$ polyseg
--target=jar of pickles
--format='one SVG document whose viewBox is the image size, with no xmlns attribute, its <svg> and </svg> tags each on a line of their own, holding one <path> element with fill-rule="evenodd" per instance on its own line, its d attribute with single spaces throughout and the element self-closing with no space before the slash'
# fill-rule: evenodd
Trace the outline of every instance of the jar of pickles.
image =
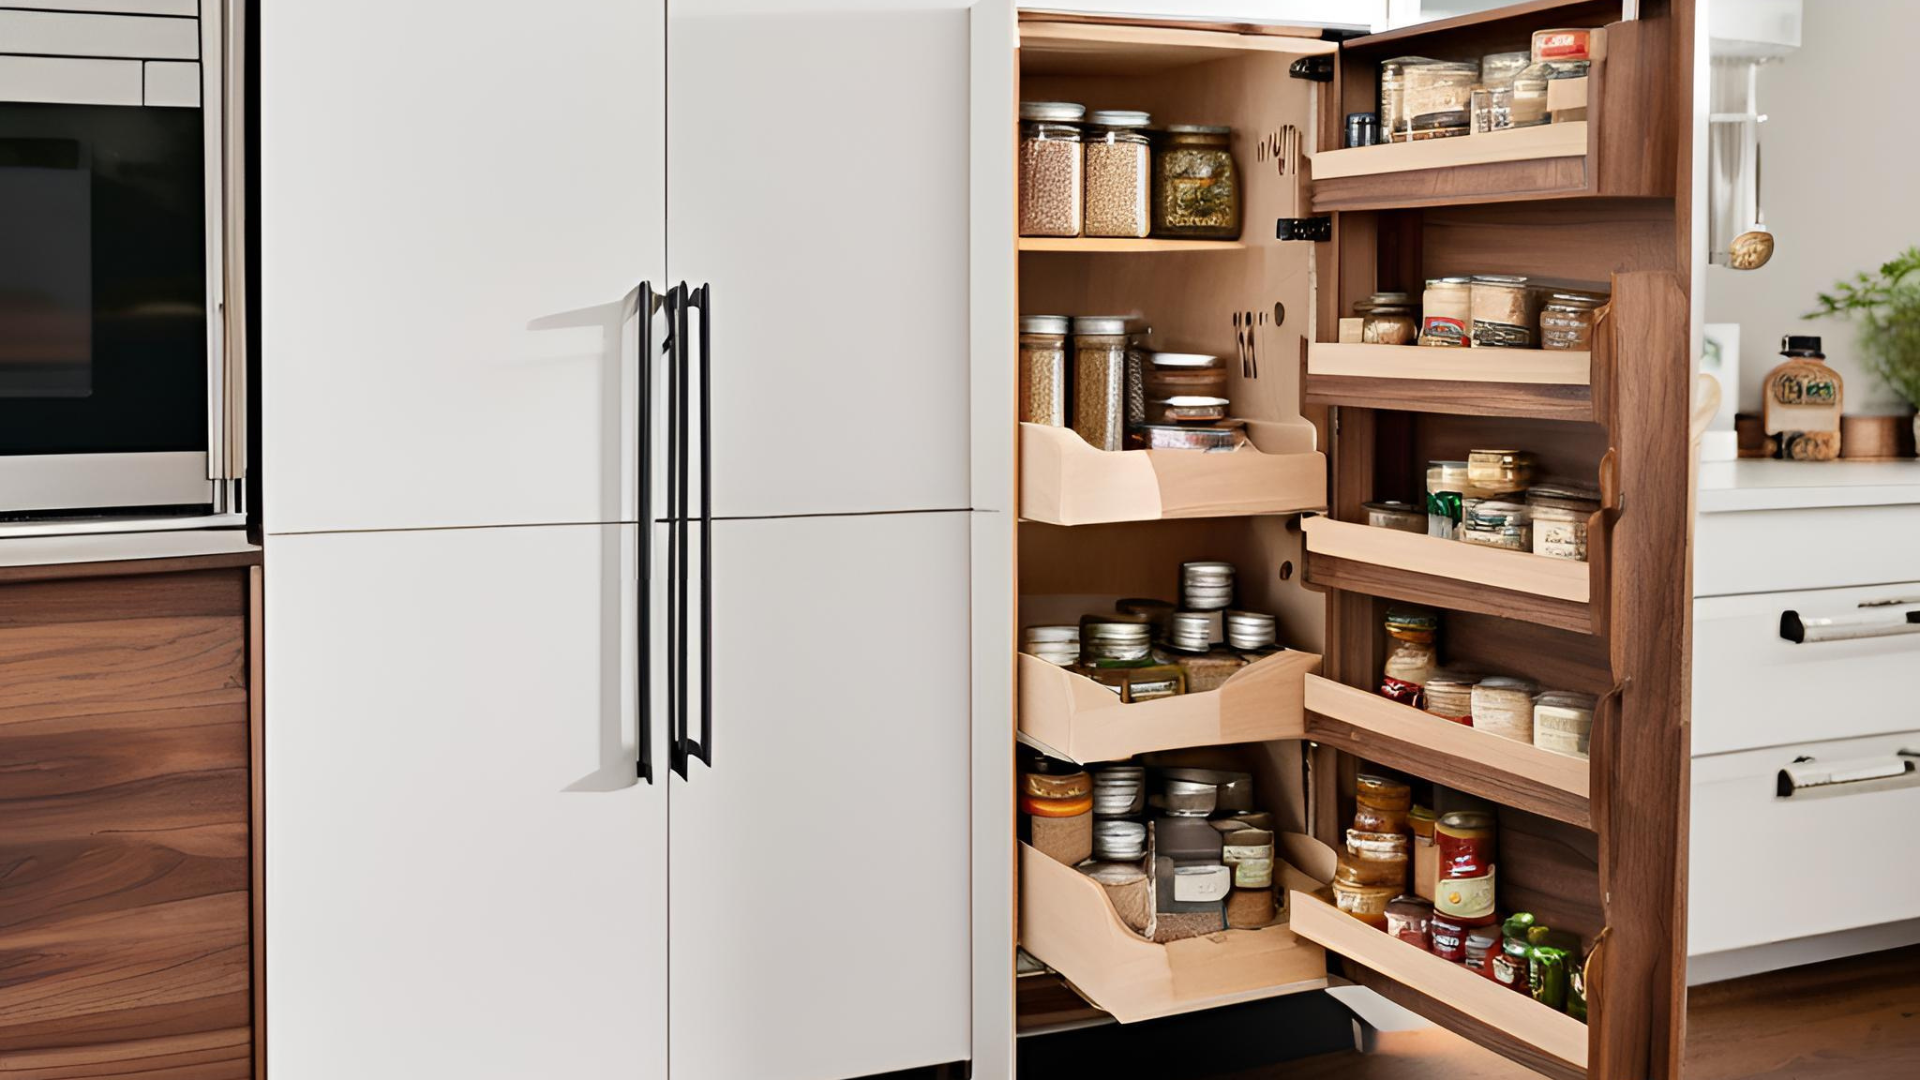
<svg viewBox="0 0 1920 1080">
<path fill-rule="evenodd" d="M 1022 422 L 1064 427 L 1067 423 L 1067 373 L 1066 340 L 1069 320 L 1063 316 L 1038 315 L 1020 317 L 1019 351 L 1020 359 L 1020 418 Z"/>
<path fill-rule="evenodd" d="M 1156 150 L 1153 189 L 1153 236 L 1174 238 L 1237 239 L 1241 232 L 1241 202 L 1240 181 L 1230 146 L 1231 127 L 1207 125 L 1170 125 Z"/>
</svg>

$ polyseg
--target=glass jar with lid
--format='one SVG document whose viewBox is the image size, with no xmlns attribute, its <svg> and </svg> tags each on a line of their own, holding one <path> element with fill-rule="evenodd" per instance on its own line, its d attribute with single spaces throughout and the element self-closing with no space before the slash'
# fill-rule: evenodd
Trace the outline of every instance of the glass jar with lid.
<svg viewBox="0 0 1920 1080">
<path fill-rule="evenodd" d="M 1020 368 L 1020 421 L 1064 428 L 1067 423 L 1067 369 L 1066 344 L 1069 321 L 1066 316 L 1021 316 L 1019 340 Z"/>
<path fill-rule="evenodd" d="M 1020 236 L 1068 237 L 1081 235 L 1083 219 L 1083 159 L 1080 123 L 1086 112 L 1084 105 L 1062 102 L 1021 102 L 1018 184 Z"/>
<path fill-rule="evenodd" d="M 1530 551 L 1532 522 L 1530 511 L 1524 503 L 1499 499 L 1481 499 L 1466 501 L 1458 539 L 1464 542 L 1517 551 Z"/>
<path fill-rule="evenodd" d="M 1419 707 L 1421 690 L 1437 663 L 1437 651 L 1434 643 L 1439 623 L 1438 616 L 1422 609 L 1396 607 L 1388 611 L 1383 625 L 1390 642 L 1383 666 L 1381 694 L 1403 704 Z"/>
<path fill-rule="evenodd" d="M 1364 343 L 1390 345 L 1413 345 L 1418 337 L 1419 325 L 1410 302 L 1409 294 L 1402 292 L 1374 292 L 1366 303 L 1363 315 L 1362 339 Z"/>
<path fill-rule="evenodd" d="M 1482 498 L 1525 491 L 1531 484 L 1536 470 L 1536 456 L 1530 452 L 1508 449 L 1475 449 L 1470 451 L 1467 466 L 1468 496 Z"/>
<path fill-rule="evenodd" d="M 1156 148 L 1153 190 L 1153 233 L 1155 237 L 1236 240 L 1241 232 L 1241 183 L 1231 149 L 1231 127 L 1210 125 L 1170 125 Z"/>
<path fill-rule="evenodd" d="M 1423 507 L 1410 503 L 1392 500 L 1366 502 L 1363 507 L 1367 515 L 1367 523 L 1372 527 L 1424 534 L 1428 531 L 1427 515 Z"/>
<path fill-rule="evenodd" d="M 1416 58 L 1403 63 L 1401 77 L 1403 87 L 1398 123 L 1404 126 L 1404 134 L 1394 136 L 1393 141 L 1467 134 L 1472 91 L 1479 81 L 1480 67 L 1478 61 L 1458 62 Z"/>
<path fill-rule="evenodd" d="M 1525 276 L 1481 275 L 1473 278 L 1470 288 L 1471 343 L 1473 347 L 1533 348 L 1537 346 L 1539 323 L 1539 295 Z"/>
<path fill-rule="evenodd" d="M 1422 301 L 1422 316 L 1419 345 L 1432 347 L 1464 347 L 1470 344 L 1470 277 L 1445 277 L 1426 280 Z"/>
<path fill-rule="evenodd" d="M 1429 536 L 1444 539 L 1456 539 L 1459 525 L 1463 515 L 1464 494 L 1469 486 L 1467 461 L 1450 460 L 1430 461 L 1427 472 L 1427 490 L 1426 505 Z"/>
<path fill-rule="evenodd" d="M 1480 681 L 1472 690 L 1472 709 L 1473 725 L 1476 729 L 1523 743 L 1533 743 L 1534 696 L 1539 688 L 1529 680 L 1502 676 L 1490 676 Z"/>
<path fill-rule="evenodd" d="M 1099 110 L 1087 114 L 1084 136 L 1084 235 L 1092 237 L 1143 238 L 1150 234 L 1151 150 L 1146 130 L 1151 118 L 1147 112 L 1120 110 Z"/>
<path fill-rule="evenodd" d="M 1592 515 L 1600 509 L 1599 494 L 1596 490 L 1552 484 L 1536 486 L 1528 490 L 1527 501 L 1533 522 L 1531 551 L 1536 554 L 1579 561 L 1587 560 L 1589 527 Z"/>
<path fill-rule="evenodd" d="M 1558 291 L 1550 294 L 1544 303 L 1540 314 L 1541 348 L 1548 349 L 1591 352 L 1593 332 L 1598 310 L 1609 299 L 1606 294 L 1572 291 Z"/>
<path fill-rule="evenodd" d="M 1550 691 L 1540 694 L 1534 701 L 1532 740 L 1534 746 L 1553 752 L 1583 758 L 1590 757 L 1590 744 L 1597 698 L 1592 695 L 1571 691 Z"/>
<path fill-rule="evenodd" d="M 1079 316 L 1072 319 L 1074 355 L 1074 389 L 1073 428 L 1087 443 L 1097 449 L 1115 451 L 1124 449 L 1126 406 L 1126 375 L 1129 341 L 1125 317 L 1116 316 Z"/>
</svg>

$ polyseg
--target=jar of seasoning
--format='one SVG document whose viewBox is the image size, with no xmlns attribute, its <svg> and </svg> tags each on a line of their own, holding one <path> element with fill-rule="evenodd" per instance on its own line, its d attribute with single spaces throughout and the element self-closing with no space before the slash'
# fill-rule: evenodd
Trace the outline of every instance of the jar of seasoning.
<svg viewBox="0 0 1920 1080">
<path fill-rule="evenodd" d="M 1535 348 L 1538 343 L 1539 309 L 1538 296 L 1526 277 L 1498 275 L 1482 275 L 1473 277 L 1470 288 L 1471 345 L 1475 347 Z"/>
<path fill-rule="evenodd" d="M 1371 146 L 1380 142 L 1380 129 L 1378 116 L 1371 112 L 1353 112 L 1345 115 L 1345 147 L 1350 148 Z"/>
<path fill-rule="evenodd" d="M 1059 427 L 1067 425 L 1067 369 L 1066 342 L 1069 320 L 1063 316 L 1021 316 L 1019 340 L 1021 421 Z"/>
<path fill-rule="evenodd" d="M 1385 630 L 1390 641 L 1383 667 L 1381 694 L 1400 703 L 1418 707 L 1422 688 L 1436 665 L 1437 654 L 1434 642 L 1438 626 L 1438 617 L 1433 613 L 1417 609 L 1393 608 L 1388 611 L 1385 621 Z"/>
<path fill-rule="evenodd" d="M 1074 430 L 1090 445 L 1099 450 L 1116 451 L 1124 449 L 1126 399 L 1125 390 L 1128 337 L 1125 318 L 1116 316 L 1082 316 L 1071 319 L 1074 342 Z"/>
<path fill-rule="evenodd" d="M 1250 659 L 1277 651 L 1277 618 L 1271 614 L 1229 609 L 1224 616 L 1226 643 L 1229 648 Z"/>
<path fill-rule="evenodd" d="M 1436 814 L 1428 807 L 1416 805 L 1410 808 L 1408 821 L 1412 834 L 1411 860 L 1415 895 L 1431 902 L 1435 894 L 1438 877 L 1438 854 L 1435 840 Z"/>
<path fill-rule="evenodd" d="M 1466 968 L 1490 980 L 1494 980 L 1493 959 L 1500 954 L 1502 937 L 1500 930 L 1491 926 L 1470 929 L 1465 940 L 1465 957 L 1463 963 Z"/>
<path fill-rule="evenodd" d="M 1408 877 L 1410 858 L 1405 852 L 1382 854 L 1377 857 L 1364 857 L 1350 853 L 1339 855 L 1334 882 L 1360 886 L 1380 886 L 1404 889 Z"/>
<path fill-rule="evenodd" d="M 1419 345 L 1433 347 L 1467 347 L 1470 343 L 1470 277 L 1446 277 L 1427 280 L 1422 299 L 1423 316 L 1419 338 Z"/>
<path fill-rule="evenodd" d="M 1551 293 L 1543 304 L 1540 316 L 1540 348 L 1586 352 L 1592 349 L 1592 337 L 1598 310 L 1609 299 L 1605 295 L 1583 292 L 1564 291 Z"/>
<path fill-rule="evenodd" d="M 1410 850 L 1410 838 L 1406 832 L 1381 832 L 1350 828 L 1346 832 L 1346 846 L 1350 854 L 1360 861 L 1393 861 L 1402 863 L 1402 871 Z"/>
<path fill-rule="evenodd" d="M 1221 561 L 1195 561 L 1181 564 L 1181 604 L 1183 609 L 1190 611 L 1222 611 L 1231 606 L 1234 594 L 1235 567 L 1230 563 Z M 1221 635 L 1213 640 L 1224 641 L 1224 622 Z"/>
<path fill-rule="evenodd" d="M 1237 169 L 1230 149 L 1231 127 L 1205 125 L 1170 125 L 1155 155 L 1153 235 L 1172 238 L 1237 239 L 1241 231 L 1241 195 Z"/>
<path fill-rule="evenodd" d="M 1353 821 L 1353 829 L 1360 832 L 1385 833 L 1407 833 L 1407 814 L 1411 805 L 1411 789 L 1406 783 L 1375 775 L 1361 774 L 1355 777 L 1356 812 Z"/>
<path fill-rule="evenodd" d="M 1442 668 L 1433 672 L 1424 686 L 1424 707 L 1426 712 L 1464 726 L 1472 726 L 1472 691 L 1479 678 L 1474 674 Z"/>
<path fill-rule="evenodd" d="M 1436 904 L 1434 912 L 1429 921 L 1429 932 L 1432 954 L 1454 963 L 1464 963 L 1466 956 L 1466 940 L 1469 928 L 1466 924 L 1443 913 Z"/>
<path fill-rule="evenodd" d="M 1399 887 L 1393 885 L 1373 886 L 1344 884 L 1337 880 L 1332 883 L 1335 905 L 1338 909 L 1375 928 L 1384 930 L 1387 924 L 1386 907 L 1400 892 Z"/>
<path fill-rule="evenodd" d="M 1552 752 L 1588 759 L 1597 698 L 1591 695 L 1569 691 L 1551 691 L 1539 695 L 1534 704 L 1532 741 L 1535 746 Z"/>
<path fill-rule="evenodd" d="M 1472 691 L 1472 708 L 1473 726 L 1479 730 L 1524 743 L 1533 743 L 1533 699 L 1538 687 L 1529 680 L 1499 676 L 1492 676 L 1482 680 Z"/>
<path fill-rule="evenodd" d="M 1153 625 L 1147 616 L 1114 614 L 1108 615 L 1091 614 L 1082 617 L 1079 627 L 1083 664 L 1092 667 L 1104 667 L 1119 664 L 1138 664 L 1151 661 Z"/>
<path fill-rule="evenodd" d="M 1483 498 L 1520 492 L 1530 488 L 1537 466 L 1536 457 L 1530 452 L 1507 449 L 1477 449 L 1470 451 L 1467 463 L 1467 487 L 1464 491 L 1468 497 Z"/>
<path fill-rule="evenodd" d="M 1022 651 L 1060 667 L 1072 667 L 1080 661 L 1080 633 L 1078 625 L 1059 625 L 1055 626 L 1029 626 L 1022 630 Z"/>
<path fill-rule="evenodd" d="M 1509 85 L 1501 87 L 1478 87 L 1473 91 L 1470 124 L 1472 134 L 1485 134 L 1509 129 L 1513 126 L 1512 117 L 1513 87 Z"/>
<path fill-rule="evenodd" d="M 1085 194 L 1084 205 L 1084 234 L 1091 237 L 1143 238 L 1150 234 L 1151 151 L 1146 129 L 1151 120 L 1148 112 L 1104 110 L 1087 114 L 1084 153 Z"/>
<path fill-rule="evenodd" d="M 1093 854 L 1092 779 L 1082 768 L 1039 758 L 1023 777 L 1020 807 L 1024 815 L 1023 825 L 1029 842 L 1042 853 L 1070 866 L 1084 861 Z"/>
<path fill-rule="evenodd" d="M 1542 485 L 1529 489 L 1527 501 L 1533 524 L 1531 549 L 1535 554 L 1579 561 L 1587 560 L 1590 519 L 1600 508 L 1598 491 L 1557 485 Z"/>
<path fill-rule="evenodd" d="M 1401 896 L 1391 901 L 1386 909 L 1387 933 L 1425 951 L 1431 951 L 1430 924 L 1432 913 L 1432 904 L 1416 896 Z"/>
<path fill-rule="evenodd" d="M 1083 218 L 1083 157 L 1079 123 L 1086 111 L 1083 105 L 1061 102 L 1021 102 L 1020 111 L 1021 120 L 1018 180 L 1020 236 L 1080 236 Z"/>
<path fill-rule="evenodd" d="M 1469 466 L 1467 461 L 1439 460 L 1429 462 L 1427 473 L 1427 535 L 1443 539 L 1455 539 L 1464 513 L 1464 493 L 1469 485 L 1468 474 Z"/>
<path fill-rule="evenodd" d="M 1428 518 L 1424 509 L 1409 503 L 1388 500 L 1364 503 L 1364 508 L 1367 513 L 1367 522 L 1369 526 L 1419 534 L 1426 534 L 1428 530 Z"/>
<path fill-rule="evenodd" d="M 1462 62 L 1416 59 L 1404 63 L 1401 76 L 1404 88 L 1401 103 L 1402 120 L 1412 139 L 1465 135 L 1468 129 L 1467 117 L 1471 104 L 1471 95 L 1480 75 L 1478 62 Z"/>
<path fill-rule="evenodd" d="M 1254 829 L 1240 829 L 1234 832 L 1223 834 L 1222 862 L 1233 871 L 1233 887 L 1237 889 L 1258 888 L 1271 888 L 1275 855 L 1274 835 L 1271 831 Z"/>
<path fill-rule="evenodd" d="M 1413 345 L 1418 337 L 1419 327 L 1406 293 L 1396 292 L 1374 292 L 1364 309 L 1356 308 L 1356 313 L 1363 311 L 1362 339 L 1364 343 L 1388 345 Z"/>
<path fill-rule="evenodd" d="M 1514 128 L 1543 125 L 1549 122 L 1547 103 L 1548 85 L 1548 67 L 1543 64 L 1532 64 L 1515 77 L 1512 89 L 1511 121 Z"/>
<path fill-rule="evenodd" d="M 1458 539 L 1465 542 L 1517 551 L 1528 551 L 1531 547 L 1531 514 L 1525 504 L 1501 500 L 1467 500 Z"/>
<path fill-rule="evenodd" d="M 1217 646 L 1203 645 L 1198 650 L 1190 650 L 1175 644 L 1171 638 L 1167 648 L 1155 651 L 1155 659 L 1164 663 L 1176 665 L 1184 672 L 1187 693 L 1204 693 L 1221 689 L 1229 679 L 1247 665 L 1247 659 L 1238 652 Z"/>
<path fill-rule="evenodd" d="M 1533 55 L 1527 51 L 1513 51 L 1485 55 L 1481 61 L 1481 74 L 1480 85 L 1490 89 L 1511 88 L 1516 77 L 1533 62 Z"/>
</svg>

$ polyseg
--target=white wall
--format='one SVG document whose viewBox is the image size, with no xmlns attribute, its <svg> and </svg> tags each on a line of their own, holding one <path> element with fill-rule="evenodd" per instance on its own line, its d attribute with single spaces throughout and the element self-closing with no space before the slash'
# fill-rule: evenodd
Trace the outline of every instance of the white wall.
<svg viewBox="0 0 1920 1080">
<path fill-rule="evenodd" d="M 1843 376 L 1847 412 L 1894 411 L 1902 401 L 1854 360 L 1854 335 L 1849 323 L 1798 318 L 1813 307 L 1815 294 L 1857 271 L 1874 268 L 1909 245 L 1920 245 L 1920 203 L 1914 178 L 1920 174 L 1920 147 L 1912 134 L 1919 102 L 1910 90 L 1916 64 L 1911 45 L 1920 30 L 1920 5 L 1910 0 L 1846 0 L 1806 4 L 1801 50 L 1760 71 L 1759 110 L 1771 118 L 1762 127 L 1761 204 L 1777 245 L 1772 261 L 1759 271 L 1741 272 L 1714 265 L 1707 269 L 1707 321 L 1741 323 L 1741 411 L 1759 411 L 1761 382 L 1777 361 L 1779 338 L 1786 333 L 1820 334 L 1831 363 Z"/>
</svg>

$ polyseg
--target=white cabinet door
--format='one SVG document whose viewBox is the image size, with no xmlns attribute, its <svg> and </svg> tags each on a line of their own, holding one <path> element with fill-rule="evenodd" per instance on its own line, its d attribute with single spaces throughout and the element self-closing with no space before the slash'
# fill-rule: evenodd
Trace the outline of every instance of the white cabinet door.
<svg viewBox="0 0 1920 1080">
<path fill-rule="evenodd" d="M 969 662 L 968 513 L 717 522 L 713 538 L 712 723 L 699 720 L 699 621 L 694 620 L 692 736 L 708 735 L 712 765 L 693 760 L 687 779 L 671 777 L 671 1050 L 673 1080 L 834 1080 L 962 1059 L 969 1055 Z M 690 593 L 698 612 L 698 560 Z"/>
<path fill-rule="evenodd" d="M 635 526 L 577 526 L 278 537 L 267 541 L 267 969 L 273 1010 L 269 1068 L 277 1080 L 578 1077 L 660 1080 L 666 1076 L 666 778 L 663 764 L 651 784 L 636 781 L 634 592 Z M 652 723 L 653 760 L 664 762 L 665 727 Z"/>
<path fill-rule="evenodd" d="M 537 5 L 430 0 L 266 4 L 261 21 L 262 295 L 265 514 L 268 532 L 631 520 L 633 355 L 629 293 L 664 274 L 664 0 L 545 0 Z"/>
<path fill-rule="evenodd" d="M 969 61 L 968 0 L 898 0 L 885 4 L 796 0 L 775 4 L 742 0 L 673 0 L 669 5 L 669 277 L 712 289 L 714 513 L 729 517 L 967 508 L 968 491 L 968 291 Z"/>
</svg>

